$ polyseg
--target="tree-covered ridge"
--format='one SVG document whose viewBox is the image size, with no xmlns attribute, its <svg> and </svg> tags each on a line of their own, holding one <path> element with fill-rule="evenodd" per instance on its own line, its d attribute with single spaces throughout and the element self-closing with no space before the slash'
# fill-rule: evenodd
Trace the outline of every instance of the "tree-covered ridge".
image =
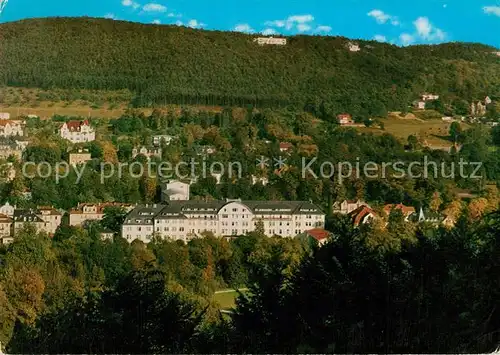
<svg viewBox="0 0 500 355">
<path fill-rule="evenodd" d="M 346 47 L 349 40 L 341 37 L 297 36 L 289 38 L 286 46 L 259 46 L 253 42 L 254 36 L 237 33 L 196 30 L 182 27 L 158 26 L 90 18 L 48 18 L 19 21 L 0 25 L 0 40 L 2 44 L 0 55 L 0 83 L 6 85 L 43 87 L 103 89 L 129 89 L 137 94 L 135 104 L 141 106 L 169 103 L 183 103 L 237 105 L 249 103 L 259 106 L 282 106 L 292 104 L 302 107 L 306 104 L 324 102 L 336 112 L 348 111 L 356 115 L 373 115 L 380 103 L 390 110 L 402 110 L 423 91 L 431 91 L 452 99 L 456 97 L 469 101 L 487 96 L 500 96 L 500 59 L 491 53 L 495 49 L 484 45 L 452 43 L 435 46 L 418 46 L 403 48 L 371 41 L 359 41 L 361 52 L 350 52 Z"/>
</svg>

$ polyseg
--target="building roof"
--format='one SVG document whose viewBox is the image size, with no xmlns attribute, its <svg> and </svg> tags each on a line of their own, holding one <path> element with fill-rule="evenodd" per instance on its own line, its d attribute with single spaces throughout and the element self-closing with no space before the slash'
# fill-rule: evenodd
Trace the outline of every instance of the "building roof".
<svg viewBox="0 0 500 355">
<path fill-rule="evenodd" d="M 95 213 L 99 214 L 103 214 L 104 213 L 104 209 L 108 207 L 121 207 L 126 209 L 131 208 L 134 206 L 133 204 L 125 203 L 109 202 L 105 202 L 107 203 L 82 203 L 78 204 L 77 208 L 72 209 L 70 210 L 70 214 L 84 214 L 84 207 L 93 207 L 97 208 Z"/>
<path fill-rule="evenodd" d="M 384 206 L 384 212 L 388 215 L 390 214 L 393 209 L 398 209 L 406 216 L 411 215 L 411 214 L 416 212 L 415 208 L 414 207 L 406 206 L 402 204 L 388 204 Z"/>
<path fill-rule="evenodd" d="M 14 212 L 14 217 L 13 215 L 14 222 L 27 222 L 36 223 L 41 222 L 41 223 L 45 222 L 39 217 L 39 214 L 37 210 L 29 209 L 16 209 Z"/>
<path fill-rule="evenodd" d="M 139 206 L 130 212 L 126 219 L 125 224 L 129 224 L 133 225 L 140 224 L 152 224 L 147 220 L 152 220 L 153 218 L 164 219 L 176 218 L 177 219 L 187 218 L 186 215 L 198 214 L 203 215 L 216 215 L 227 205 L 234 202 L 240 203 L 250 209 L 254 215 L 284 215 L 301 214 L 322 215 L 324 214 L 319 207 L 310 202 L 302 201 L 264 201 L 216 200 L 204 201 L 189 200 L 185 201 L 170 201 L 164 204 L 146 205 Z"/>
<path fill-rule="evenodd" d="M 294 145 L 288 142 L 280 142 L 279 148 L 282 149 L 291 149 L 293 146 Z"/>
<path fill-rule="evenodd" d="M 320 242 L 329 238 L 331 234 L 331 233 L 321 228 L 316 228 L 306 232 L 306 234 L 313 238 L 319 242 Z"/>
<path fill-rule="evenodd" d="M 72 120 L 65 123 L 65 124 L 69 130 L 72 131 L 80 131 L 82 126 L 89 126 L 89 124 L 88 120 L 80 121 L 76 120 Z M 64 124 L 62 125 L 63 127 L 64 125 Z"/>
<path fill-rule="evenodd" d="M 363 223 L 369 215 L 375 216 L 375 212 L 370 208 L 366 206 L 360 206 L 360 207 L 349 213 L 349 217 L 352 218 L 352 221 L 355 227 Z"/>
</svg>

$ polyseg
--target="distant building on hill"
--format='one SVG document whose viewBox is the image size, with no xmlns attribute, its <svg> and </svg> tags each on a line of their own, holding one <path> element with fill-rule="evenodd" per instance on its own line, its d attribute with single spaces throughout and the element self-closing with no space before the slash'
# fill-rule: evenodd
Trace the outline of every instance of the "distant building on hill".
<svg viewBox="0 0 500 355">
<path fill-rule="evenodd" d="M 346 113 L 342 114 L 337 115 L 337 118 L 340 125 L 345 126 L 353 125 L 354 124 L 354 120 L 353 120 L 351 115 Z"/>
<path fill-rule="evenodd" d="M 389 216 L 393 210 L 397 210 L 401 211 L 406 221 L 408 221 L 411 215 L 415 213 L 417 213 L 416 212 L 415 208 L 410 206 L 406 206 L 402 204 L 388 204 L 384 206 L 384 211 L 387 216 Z"/>
<path fill-rule="evenodd" d="M 143 146 L 139 150 L 138 148 L 134 148 L 132 152 L 132 158 L 134 158 L 138 156 L 138 155 L 142 155 L 149 159 L 153 158 L 154 157 L 161 158 L 162 154 L 162 149 L 160 148 L 147 148 Z"/>
<path fill-rule="evenodd" d="M 16 209 L 13 216 L 14 224 L 14 237 L 18 232 L 18 231 L 28 224 L 34 225 L 38 233 L 39 232 L 44 232 L 52 236 L 61 223 L 62 215 L 61 213 L 52 207 L 40 207 L 36 209 Z"/>
<path fill-rule="evenodd" d="M 10 113 L 0 112 L 0 120 L 10 120 Z"/>
<path fill-rule="evenodd" d="M 357 52 L 361 50 L 360 46 L 359 45 L 359 44 L 351 42 L 350 41 L 347 45 L 347 46 L 349 50 L 349 51 L 353 52 Z"/>
<path fill-rule="evenodd" d="M 73 143 L 81 143 L 90 142 L 95 140 L 95 130 L 92 128 L 87 120 L 79 121 L 74 120 L 65 123 L 60 127 L 59 132 L 61 137 L 70 141 Z"/>
<path fill-rule="evenodd" d="M 425 102 L 427 101 L 431 101 L 438 100 L 440 96 L 435 94 L 426 93 L 422 93 L 424 94 L 421 94 L 421 100 Z"/>
<path fill-rule="evenodd" d="M 285 45 L 288 43 L 287 42 L 286 38 L 265 37 L 264 37 L 259 37 L 253 40 L 256 42 L 260 45 Z"/>
<path fill-rule="evenodd" d="M 363 205 L 348 214 L 354 226 L 357 227 L 360 225 L 369 223 L 369 222 L 377 217 L 376 213 L 369 207 L 365 205 Z"/>
</svg>

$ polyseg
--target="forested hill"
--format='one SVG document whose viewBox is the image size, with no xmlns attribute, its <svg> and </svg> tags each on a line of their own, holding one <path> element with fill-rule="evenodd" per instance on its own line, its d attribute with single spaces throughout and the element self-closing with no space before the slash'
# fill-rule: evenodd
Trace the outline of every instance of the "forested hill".
<svg viewBox="0 0 500 355">
<path fill-rule="evenodd" d="M 452 99 L 457 97 L 468 101 L 489 96 L 500 97 L 500 57 L 493 54 L 494 48 L 478 44 L 451 43 L 434 46 L 414 46 L 405 48 L 369 41 L 358 41 L 362 51 L 350 52 L 347 48 L 348 39 L 340 37 L 300 36 L 290 37 L 286 46 L 260 46 L 253 42 L 254 36 L 238 33 L 196 30 L 182 27 L 149 25 L 93 18 L 45 18 L 0 24 L 0 84 L 16 86 L 103 89 L 130 89 L 137 94 L 135 102 L 139 105 L 171 103 L 187 103 L 232 105 L 253 104 L 257 106 L 272 106 L 317 104 L 323 102 L 335 111 L 347 111 L 361 115 L 375 114 L 383 105 L 390 110 L 397 110 L 407 106 L 421 91 L 431 91 Z"/>
</svg>

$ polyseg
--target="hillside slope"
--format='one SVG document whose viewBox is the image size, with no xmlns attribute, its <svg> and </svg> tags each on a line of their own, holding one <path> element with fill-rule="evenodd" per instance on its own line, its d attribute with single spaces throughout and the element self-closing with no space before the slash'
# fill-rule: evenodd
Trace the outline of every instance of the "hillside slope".
<svg viewBox="0 0 500 355">
<path fill-rule="evenodd" d="M 491 54 L 494 48 L 476 44 L 446 44 L 435 46 L 416 46 L 403 48 L 381 43 L 360 41 L 361 52 L 351 52 L 346 49 L 347 38 L 298 36 L 289 38 L 287 46 L 259 46 L 253 42 L 254 36 L 236 33 L 196 30 L 182 27 L 149 25 L 93 18 L 46 18 L 0 24 L 0 84 L 15 86 L 103 89 L 129 89 L 136 93 L 136 104 L 140 106 L 168 103 L 186 103 L 230 105 L 252 104 L 262 106 L 303 105 L 324 102 L 336 111 L 347 111 L 361 115 L 375 114 L 384 107 L 390 110 L 400 110 L 409 104 L 423 90 L 468 100 L 477 99 L 485 95 L 500 96 L 500 58 Z"/>
</svg>

